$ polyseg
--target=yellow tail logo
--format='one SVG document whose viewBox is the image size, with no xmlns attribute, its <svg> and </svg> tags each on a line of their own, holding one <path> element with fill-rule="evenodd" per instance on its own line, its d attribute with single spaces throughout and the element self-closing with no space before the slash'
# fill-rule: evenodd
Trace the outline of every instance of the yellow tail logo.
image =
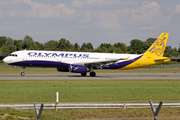
<svg viewBox="0 0 180 120">
<path fill-rule="evenodd" d="M 137 57 L 135 61 L 131 62 L 127 65 L 119 69 L 133 69 L 138 68 L 145 67 L 153 65 L 155 65 L 170 61 L 171 60 L 167 57 L 163 57 L 164 52 L 166 45 L 169 33 L 162 33 L 156 40 L 143 55 L 141 55 L 138 57 Z"/>
<path fill-rule="evenodd" d="M 163 57 L 164 52 L 166 45 L 166 44 L 168 37 L 169 33 L 162 33 L 150 47 L 145 53 L 147 55 L 148 54 L 152 56 L 156 56 Z"/>
</svg>

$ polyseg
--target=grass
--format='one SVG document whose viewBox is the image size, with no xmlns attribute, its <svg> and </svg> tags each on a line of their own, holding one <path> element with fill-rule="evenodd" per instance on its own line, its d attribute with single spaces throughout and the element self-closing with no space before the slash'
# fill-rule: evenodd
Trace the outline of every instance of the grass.
<svg viewBox="0 0 180 120">
<path fill-rule="evenodd" d="M 160 102 L 158 101 L 171 102 L 175 102 L 179 101 L 180 97 L 179 92 L 180 94 L 180 81 L 112 81 L 114 80 L 108 81 L 102 81 L 97 81 L 0 81 L 0 103 L 24 103 L 43 102 L 41 103 L 50 102 L 55 102 L 55 93 L 59 91 L 60 97 L 60 102 L 121 102 L 125 101 L 130 102 L 148 102 L 151 98 L 155 103 L 155 101 Z"/>
<path fill-rule="evenodd" d="M 103 81 L 97 80 L 99 81 L 0 81 L 0 103 L 32 103 L 36 102 L 40 103 L 51 102 L 55 102 L 55 93 L 58 92 L 60 93 L 60 102 L 148 102 L 151 98 L 155 102 L 163 101 L 164 102 L 179 102 L 180 96 L 179 94 L 180 90 L 180 81 L 171 80 L 167 81 L 112 81 Z M 57 112 L 54 110 L 43 110 L 41 119 L 87 119 L 102 118 L 124 118 L 147 117 L 153 117 L 152 109 L 147 109 L 90 109 L 80 109 L 58 110 Z M 11 120 L 27 119 L 28 118 L 32 119 L 36 119 L 35 110 L 17 110 L 8 108 L 6 109 L 0 109 L 0 119 Z M 144 69 L 126 70 L 97 70 L 96 73 L 180 73 L 180 69 L 175 68 L 157 69 L 150 69 L 142 68 Z M 58 74 L 62 72 L 57 72 L 55 68 L 28 68 L 25 70 L 26 74 Z M 158 116 L 161 117 L 165 117 L 180 116 L 180 108 L 164 108 L 162 107 Z M 15 68 L 7 66 L 1 64 L 0 70 L 0 74 L 19 74 L 23 70 L 20 68 Z"/>
</svg>

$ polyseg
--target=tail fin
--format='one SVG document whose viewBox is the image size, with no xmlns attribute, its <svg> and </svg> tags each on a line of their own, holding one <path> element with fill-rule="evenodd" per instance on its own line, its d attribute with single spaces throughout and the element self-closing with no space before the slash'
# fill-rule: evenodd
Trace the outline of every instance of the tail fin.
<svg viewBox="0 0 180 120">
<path fill-rule="evenodd" d="M 156 57 L 154 56 L 163 57 L 164 52 L 166 45 L 169 33 L 162 33 L 156 40 L 149 48 L 145 53 L 145 55 L 152 56 L 153 56 Z"/>
</svg>

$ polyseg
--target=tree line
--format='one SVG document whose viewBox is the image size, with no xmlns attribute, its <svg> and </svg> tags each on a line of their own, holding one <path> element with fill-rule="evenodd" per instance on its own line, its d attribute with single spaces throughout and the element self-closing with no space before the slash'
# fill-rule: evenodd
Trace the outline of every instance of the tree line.
<svg viewBox="0 0 180 120">
<path fill-rule="evenodd" d="M 73 44 L 69 42 L 71 41 L 64 39 L 66 38 L 62 38 L 59 40 L 50 40 L 43 44 L 33 40 L 29 35 L 26 35 L 23 40 L 15 40 L 9 37 L 4 36 L 0 36 L 0 54 L 5 54 L 12 53 L 12 52 L 26 49 L 27 50 L 39 50 L 58 51 L 68 51 L 87 52 L 91 52 L 110 53 L 114 53 L 112 52 L 118 53 L 122 53 L 139 54 L 144 53 L 152 44 L 156 39 L 157 38 L 149 38 L 144 41 L 142 41 L 138 39 L 134 39 L 130 41 L 130 46 L 125 46 L 127 45 L 121 42 L 120 42 L 112 44 L 108 43 L 104 43 L 100 44 L 97 48 L 94 48 L 92 44 L 89 42 L 90 43 L 86 43 L 84 42 L 81 46 L 77 43 Z M 167 46 L 165 50 L 164 56 L 166 57 L 170 57 L 175 56 L 176 58 L 179 54 L 180 56 L 180 46 L 177 50 L 176 46 L 175 48 L 170 47 L 172 46 Z"/>
</svg>

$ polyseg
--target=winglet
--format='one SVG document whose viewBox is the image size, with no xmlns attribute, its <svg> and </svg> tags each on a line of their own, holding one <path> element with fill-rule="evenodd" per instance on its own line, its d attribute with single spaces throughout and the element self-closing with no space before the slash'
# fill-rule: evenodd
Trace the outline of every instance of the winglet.
<svg viewBox="0 0 180 120">
<path fill-rule="evenodd" d="M 131 57 L 124 58 L 127 59 L 125 60 L 129 61 L 129 58 Z"/>
</svg>

